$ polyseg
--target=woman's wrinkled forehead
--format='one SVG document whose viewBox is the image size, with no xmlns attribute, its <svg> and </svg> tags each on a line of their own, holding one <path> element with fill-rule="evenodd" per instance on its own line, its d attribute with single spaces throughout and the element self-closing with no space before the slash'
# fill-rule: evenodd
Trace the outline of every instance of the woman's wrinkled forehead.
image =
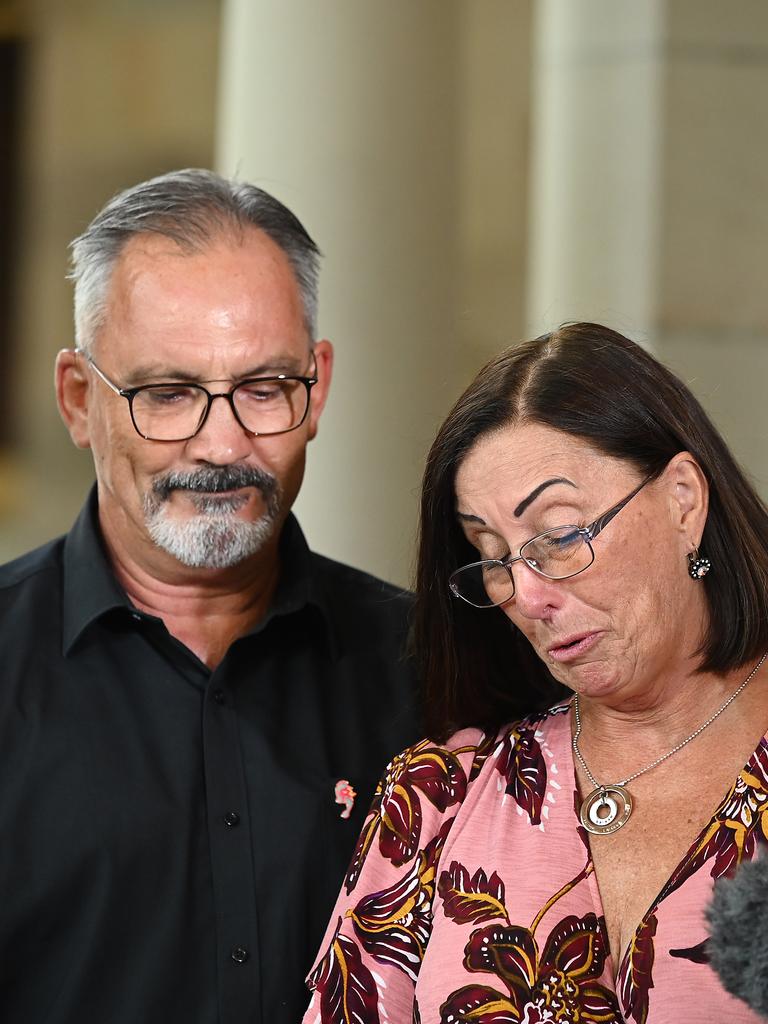
<svg viewBox="0 0 768 1024">
<path fill-rule="evenodd" d="M 521 425 L 505 426 L 480 436 L 457 467 L 455 486 L 457 494 L 469 486 L 483 488 L 502 475 L 509 481 L 518 479 L 522 488 L 532 479 L 544 475 L 562 475 L 566 466 L 570 470 L 575 466 L 587 468 L 610 460 L 585 440 L 541 424 L 528 423 Z"/>
<path fill-rule="evenodd" d="M 482 516 L 482 509 L 489 503 L 495 504 L 502 502 L 506 512 L 518 519 L 540 495 L 557 485 L 577 494 L 591 493 L 613 477 L 626 474 L 626 464 L 603 453 L 583 439 L 543 425 L 529 424 L 503 427 L 480 437 L 458 466 L 455 479 L 457 510 L 463 516 Z"/>
</svg>

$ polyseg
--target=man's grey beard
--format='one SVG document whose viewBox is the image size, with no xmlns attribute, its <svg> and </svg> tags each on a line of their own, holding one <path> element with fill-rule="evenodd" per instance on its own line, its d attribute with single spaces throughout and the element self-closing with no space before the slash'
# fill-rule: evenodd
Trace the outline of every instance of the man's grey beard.
<svg viewBox="0 0 768 1024">
<path fill-rule="evenodd" d="M 144 513 L 146 526 L 154 543 L 188 567 L 222 569 L 236 565 L 259 551 L 274 535 L 281 506 L 282 493 L 276 478 L 257 467 L 233 467 L 219 468 L 211 467 L 190 472 L 172 472 L 155 480 L 151 492 L 144 496 Z M 220 493 L 244 487 L 255 487 L 262 493 L 265 505 L 265 512 L 256 521 L 243 521 L 235 514 L 248 500 L 248 496 L 239 494 L 216 497 Z M 178 521 L 168 514 L 166 502 L 172 493 L 178 490 L 187 491 L 198 514 L 189 519 Z"/>
</svg>

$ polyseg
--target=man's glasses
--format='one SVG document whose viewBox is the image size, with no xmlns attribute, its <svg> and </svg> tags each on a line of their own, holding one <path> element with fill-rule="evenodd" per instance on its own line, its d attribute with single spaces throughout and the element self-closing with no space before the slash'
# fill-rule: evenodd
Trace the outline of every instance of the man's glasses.
<svg viewBox="0 0 768 1024">
<path fill-rule="evenodd" d="M 594 522 L 584 527 L 570 525 L 549 530 L 530 539 L 521 546 L 517 555 L 508 555 L 501 559 L 488 559 L 462 566 L 449 577 L 450 592 L 475 607 L 486 608 L 503 605 L 515 595 L 515 585 L 511 565 L 521 560 L 532 570 L 544 578 L 555 580 L 568 579 L 582 572 L 592 564 L 595 558 L 591 542 L 653 477 L 647 477 L 631 493 L 598 517 Z"/>
<path fill-rule="evenodd" d="M 302 425 L 309 409 L 311 389 L 317 382 L 315 363 L 313 376 L 296 376 L 283 374 L 242 380 L 226 391 L 213 393 L 201 384 L 176 382 L 148 384 L 130 388 L 121 388 L 107 377 L 88 354 L 78 349 L 104 383 L 116 393 L 127 400 L 134 429 L 142 438 L 154 441 L 183 441 L 194 437 L 205 424 L 214 400 L 221 397 L 228 402 L 235 418 L 242 428 L 254 435 L 274 435 L 289 432 Z"/>
</svg>

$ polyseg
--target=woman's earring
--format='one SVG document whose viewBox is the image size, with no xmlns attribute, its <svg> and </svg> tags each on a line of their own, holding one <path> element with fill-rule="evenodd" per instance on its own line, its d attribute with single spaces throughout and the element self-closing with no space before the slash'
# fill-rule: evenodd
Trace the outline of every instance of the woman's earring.
<svg viewBox="0 0 768 1024">
<path fill-rule="evenodd" d="M 691 578 L 698 581 L 708 574 L 711 568 L 711 561 L 707 558 L 699 556 L 698 548 L 694 548 L 694 550 L 688 554 L 688 572 Z"/>
</svg>

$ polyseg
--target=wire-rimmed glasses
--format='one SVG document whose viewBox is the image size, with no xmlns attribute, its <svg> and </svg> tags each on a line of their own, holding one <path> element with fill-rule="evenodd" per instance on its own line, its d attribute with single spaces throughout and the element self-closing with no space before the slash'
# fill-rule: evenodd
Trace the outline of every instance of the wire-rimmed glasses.
<svg viewBox="0 0 768 1024">
<path fill-rule="evenodd" d="M 487 608 L 503 605 L 515 595 L 515 584 L 511 566 L 520 560 L 540 576 L 553 580 L 568 579 L 584 571 L 594 562 L 595 556 L 591 542 L 653 477 L 649 475 L 632 492 L 585 527 L 567 525 L 546 531 L 528 540 L 520 547 L 517 555 L 510 554 L 501 559 L 487 559 L 466 565 L 453 572 L 449 578 L 449 586 L 452 593 L 474 607 Z"/>
<path fill-rule="evenodd" d="M 213 402 L 217 398 L 224 398 L 228 403 L 236 420 L 243 429 L 254 435 L 275 435 L 292 431 L 302 425 L 308 412 L 312 387 L 317 383 L 316 364 L 312 376 L 282 374 L 241 380 L 226 391 L 212 393 L 203 384 L 186 382 L 167 382 L 146 384 L 128 388 L 120 388 L 100 369 L 88 353 L 78 349 L 102 381 L 117 394 L 127 400 L 133 427 L 142 438 L 153 441 L 183 441 L 192 438 L 201 430 L 207 419 Z"/>
</svg>

